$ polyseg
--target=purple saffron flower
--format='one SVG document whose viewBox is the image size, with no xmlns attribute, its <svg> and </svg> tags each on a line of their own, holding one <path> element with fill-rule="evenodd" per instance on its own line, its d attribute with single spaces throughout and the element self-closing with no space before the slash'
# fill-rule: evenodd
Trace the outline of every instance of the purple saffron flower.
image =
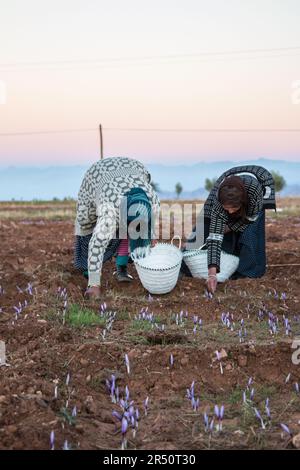
<svg viewBox="0 0 300 470">
<path fill-rule="evenodd" d="M 70 381 L 70 373 L 68 373 L 66 379 L 66 386 L 68 386 Z"/>
<path fill-rule="evenodd" d="M 256 417 L 260 420 L 262 429 L 265 429 L 265 425 L 261 416 L 259 412 L 255 407 L 254 409 Z"/>
<path fill-rule="evenodd" d="M 298 394 L 299 392 L 299 385 L 297 381 L 295 384 L 295 389 Z"/>
<path fill-rule="evenodd" d="M 128 376 L 130 373 L 130 364 L 129 359 L 127 354 L 125 354 L 125 363 L 127 370 Z"/>
<path fill-rule="evenodd" d="M 270 408 L 266 405 L 265 409 L 267 417 L 270 419 L 271 419 L 271 417 Z"/>
<path fill-rule="evenodd" d="M 172 353 L 170 356 L 170 366 L 173 367 L 174 363 L 174 358 Z"/>
<path fill-rule="evenodd" d="M 54 447 L 55 439 L 55 435 L 54 431 L 51 431 L 50 436 L 50 449 L 53 450 L 54 450 L 55 446 Z"/>
<path fill-rule="evenodd" d="M 219 418 L 220 413 L 219 406 L 217 405 L 215 405 L 214 410 L 215 415 L 218 420 Z"/>
<path fill-rule="evenodd" d="M 114 412 L 113 410 L 112 415 L 120 421 L 122 421 L 122 416 L 119 412 L 115 411 Z"/>
<path fill-rule="evenodd" d="M 77 415 L 77 409 L 76 404 L 73 408 L 72 412 L 72 416 L 74 419 Z"/>
<path fill-rule="evenodd" d="M 145 416 L 147 416 L 148 411 L 149 397 L 145 397 L 147 398 L 144 400 L 144 408 Z"/>
<path fill-rule="evenodd" d="M 127 431 L 128 427 L 128 422 L 126 418 L 124 416 L 122 419 L 121 431 L 123 435 L 125 435 Z"/>
<path fill-rule="evenodd" d="M 131 418 L 135 415 L 135 411 L 134 406 L 131 405 L 129 408 L 129 417 Z"/>
<path fill-rule="evenodd" d="M 69 445 L 67 440 L 64 441 L 63 450 L 70 450 Z"/>
<path fill-rule="evenodd" d="M 291 433 L 290 430 L 287 425 L 286 425 L 282 423 L 280 425 L 283 431 L 290 435 L 291 437 Z"/>
<path fill-rule="evenodd" d="M 261 419 L 261 416 L 258 410 L 256 408 L 254 409 L 256 417 L 259 419 Z"/>
<path fill-rule="evenodd" d="M 209 420 L 208 416 L 206 412 L 205 411 L 203 416 L 204 420 L 205 428 L 207 431 L 209 424 Z"/>
</svg>

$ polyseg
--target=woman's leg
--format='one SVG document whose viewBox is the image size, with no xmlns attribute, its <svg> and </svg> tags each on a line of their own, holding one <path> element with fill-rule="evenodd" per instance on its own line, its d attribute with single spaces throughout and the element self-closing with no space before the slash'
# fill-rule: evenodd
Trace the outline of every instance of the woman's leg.
<svg viewBox="0 0 300 470">
<path fill-rule="evenodd" d="M 132 276 L 129 275 L 127 271 L 127 266 L 129 258 L 128 253 L 129 255 L 129 240 L 127 239 L 122 239 L 120 242 L 117 252 L 116 264 L 117 268 L 117 277 L 120 283 L 121 282 L 128 282 L 132 280 Z"/>
</svg>

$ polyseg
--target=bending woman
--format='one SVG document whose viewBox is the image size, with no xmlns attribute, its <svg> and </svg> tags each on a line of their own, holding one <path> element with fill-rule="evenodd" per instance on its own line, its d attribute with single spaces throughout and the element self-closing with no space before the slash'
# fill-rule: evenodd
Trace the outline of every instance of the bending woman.
<svg viewBox="0 0 300 470">
<path fill-rule="evenodd" d="M 221 250 L 240 257 L 238 269 L 232 278 L 249 277 L 260 277 L 265 274 L 266 266 L 265 241 L 265 209 L 276 209 L 274 180 L 271 174 L 264 167 L 252 165 L 254 166 L 241 166 L 230 169 L 221 175 L 216 182 L 205 203 L 201 218 L 204 214 L 204 238 L 208 255 L 208 278 L 207 282 L 208 290 L 213 293 L 217 287 L 217 274 L 220 270 L 220 262 Z M 188 249 L 200 247 L 200 241 L 197 247 L 196 227 L 189 238 L 186 247 Z M 182 270 L 185 274 L 190 275 L 188 269 L 184 262 Z"/>
<path fill-rule="evenodd" d="M 88 286 L 87 295 L 91 297 L 100 297 L 101 272 L 103 263 L 116 255 L 118 281 L 130 281 L 131 277 L 127 274 L 127 267 L 129 250 L 139 256 L 144 256 L 151 243 L 154 223 L 153 216 L 157 214 L 159 207 L 159 200 L 150 183 L 151 177 L 144 165 L 134 159 L 115 157 L 98 161 L 87 171 L 83 179 L 78 196 L 75 230 L 75 267 L 82 271 L 88 279 Z M 136 230 L 129 231 L 129 227 L 134 221 Z"/>
</svg>

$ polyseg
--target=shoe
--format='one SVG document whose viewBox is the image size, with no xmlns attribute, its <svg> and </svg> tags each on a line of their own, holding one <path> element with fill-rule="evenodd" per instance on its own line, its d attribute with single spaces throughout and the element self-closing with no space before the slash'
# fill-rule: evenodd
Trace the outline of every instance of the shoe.
<svg viewBox="0 0 300 470">
<path fill-rule="evenodd" d="M 123 266 L 117 266 L 117 278 L 119 282 L 130 282 L 134 279 L 133 278 L 132 276 L 128 274 L 127 270 L 127 266 L 125 265 Z"/>
</svg>

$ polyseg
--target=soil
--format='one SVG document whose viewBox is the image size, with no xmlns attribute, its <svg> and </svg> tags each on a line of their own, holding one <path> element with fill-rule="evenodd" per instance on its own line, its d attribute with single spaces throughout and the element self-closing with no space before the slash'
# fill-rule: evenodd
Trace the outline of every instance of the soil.
<svg viewBox="0 0 300 470">
<path fill-rule="evenodd" d="M 101 303 L 107 302 L 107 311 L 117 312 L 112 328 L 103 339 L 103 325 L 92 325 L 76 328 L 68 323 L 68 309 L 64 320 L 61 290 L 66 287 L 68 308 L 73 304 L 99 312 L 100 303 L 84 300 L 86 279 L 72 267 L 73 247 L 73 222 L 69 220 L 19 220 L 7 219 L 1 222 L 0 271 L 0 340 L 5 341 L 7 365 L 0 366 L 0 449 L 49 449 L 51 430 L 55 433 L 55 448 L 61 449 L 65 441 L 73 449 L 120 449 L 122 438 L 119 422 L 112 415 L 113 410 L 120 411 L 120 406 L 112 402 L 105 383 L 114 374 L 122 395 L 127 384 L 134 404 L 140 411 L 139 425 L 134 438 L 130 429 L 127 433 L 128 449 L 221 449 L 292 448 L 291 436 L 282 430 L 280 423 L 287 424 L 292 435 L 300 433 L 300 394 L 296 392 L 295 383 L 300 382 L 300 366 L 292 363 L 296 335 L 300 334 L 299 273 L 300 255 L 300 214 L 282 217 L 268 217 L 266 225 L 267 237 L 268 271 L 263 278 L 232 281 L 219 285 L 216 295 L 211 299 L 205 295 L 205 281 L 187 278 L 180 279 L 175 290 L 164 296 L 149 296 L 139 281 L 133 265 L 129 269 L 135 280 L 129 284 L 119 284 L 114 277 L 114 261 L 104 264 Z M 213 418 L 215 404 L 225 406 L 222 431 L 205 432 L 203 412 Z M 158 327 L 146 321 L 136 321 L 135 317 L 146 307 L 153 313 Z M 268 311 L 279 317 L 279 334 L 271 335 L 268 324 Z M 194 412 L 186 393 L 195 380 L 195 397 L 200 399 L 199 409 Z M 243 393 L 251 376 L 254 399 L 243 405 Z M 233 315 L 233 331 L 222 324 L 220 315 L 227 312 Z M 242 318 L 247 328 L 247 336 L 240 343 L 238 332 Z M 288 318 L 292 331 L 287 335 L 283 326 L 284 318 Z M 271 421 L 265 415 L 265 401 L 269 397 Z M 261 412 L 266 429 L 262 429 L 261 422 L 255 415 L 255 407 Z M 203 322 L 194 334 L 194 314 Z M 27 305 L 17 317 L 15 307 L 26 301 Z M 176 316 L 183 310 L 184 323 L 176 322 Z M 130 360 L 130 375 L 125 366 L 125 353 Z M 143 402 L 149 396 L 149 409 L 145 414 Z M 215 350 L 222 351 L 222 360 L 218 361 Z M 75 405 L 78 416 L 70 417 Z M 172 353 L 175 364 L 169 364 Z"/>
</svg>

